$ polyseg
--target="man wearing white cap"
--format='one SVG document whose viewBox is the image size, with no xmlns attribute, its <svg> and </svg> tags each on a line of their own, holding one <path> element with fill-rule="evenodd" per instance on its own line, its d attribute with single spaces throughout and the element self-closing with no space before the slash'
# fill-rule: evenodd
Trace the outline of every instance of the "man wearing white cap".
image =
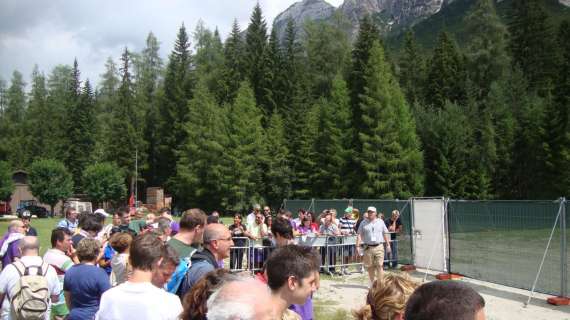
<svg viewBox="0 0 570 320">
<path fill-rule="evenodd" d="M 368 215 L 368 220 L 363 220 L 358 229 L 357 234 L 356 247 L 360 255 L 362 249 L 364 252 L 363 263 L 368 272 L 370 282 L 369 285 L 371 286 L 376 278 L 381 281 L 383 274 L 384 248 L 384 242 L 386 245 L 386 249 L 387 253 L 391 252 L 389 237 L 389 232 L 385 224 L 381 219 L 377 219 L 377 212 L 375 207 L 368 207 L 367 211 Z M 364 245 L 364 250 L 359 246 L 362 244 Z"/>
</svg>

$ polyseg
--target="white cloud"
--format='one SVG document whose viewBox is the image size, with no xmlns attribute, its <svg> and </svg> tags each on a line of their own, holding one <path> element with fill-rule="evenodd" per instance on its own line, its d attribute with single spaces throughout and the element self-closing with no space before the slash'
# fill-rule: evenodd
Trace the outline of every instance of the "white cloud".
<svg viewBox="0 0 570 320">
<path fill-rule="evenodd" d="M 58 64 L 72 64 L 75 57 L 77 57 L 82 75 L 82 79 L 89 78 L 93 81 L 98 81 L 99 75 L 103 72 L 105 60 L 110 56 L 117 60 L 125 46 L 134 51 L 140 51 L 144 46 L 147 33 L 151 30 L 161 43 L 161 55 L 165 60 L 171 50 L 180 25 L 183 21 L 190 34 L 199 20 L 203 20 L 206 26 L 211 29 L 218 28 L 223 38 L 230 32 L 233 19 L 237 20 L 243 30 L 247 26 L 253 8 L 258 0 L 125 0 L 121 1 L 101 0 L 66 1 L 62 0 L 39 1 L 29 0 L 0 0 L 0 77 L 9 81 L 14 70 L 21 71 L 27 80 L 35 64 L 39 65 L 40 70 L 47 74 Z M 275 16 L 293 4 L 295 0 L 259 0 L 265 18 L 269 27 Z M 337 7 L 343 0 L 326 0 Z"/>
</svg>

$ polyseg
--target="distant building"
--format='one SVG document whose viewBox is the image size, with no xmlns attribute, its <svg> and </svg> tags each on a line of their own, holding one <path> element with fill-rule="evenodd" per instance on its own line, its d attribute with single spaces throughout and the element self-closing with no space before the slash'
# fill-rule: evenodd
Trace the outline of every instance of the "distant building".
<svg viewBox="0 0 570 320">
<path fill-rule="evenodd" d="M 44 207 L 49 211 L 51 209 L 49 205 L 40 203 L 38 199 L 32 195 L 27 181 L 28 175 L 26 171 L 20 170 L 14 172 L 12 178 L 15 185 L 15 189 L 11 197 L 10 205 L 12 210 L 12 213 L 15 214 L 17 209 L 22 205 L 28 204 L 34 201 L 36 205 Z M 62 203 L 61 201 L 53 208 L 56 214 L 61 211 L 62 207 Z"/>
</svg>

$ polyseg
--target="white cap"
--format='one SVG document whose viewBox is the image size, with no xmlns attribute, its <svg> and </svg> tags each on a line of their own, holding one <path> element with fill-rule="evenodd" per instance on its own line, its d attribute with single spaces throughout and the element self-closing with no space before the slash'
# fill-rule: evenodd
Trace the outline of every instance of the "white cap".
<svg viewBox="0 0 570 320">
<path fill-rule="evenodd" d="M 377 212 L 376 207 L 371 206 L 367 208 L 368 213 L 369 211 L 376 212 Z"/>
<path fill-rule="evenodd" d="M 99 213 L 97 214 L 101 214 L 106 217 L 110 216 L 109 215 L 109 213 L 107 213 L 103 208 L 102 210 L 101 208 L 94 211 L 95 214 Z"/>
</svg>

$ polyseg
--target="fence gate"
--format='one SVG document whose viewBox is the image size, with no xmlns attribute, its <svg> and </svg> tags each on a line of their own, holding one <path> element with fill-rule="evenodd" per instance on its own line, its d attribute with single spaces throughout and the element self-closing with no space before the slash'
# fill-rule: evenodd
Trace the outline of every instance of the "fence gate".
<svg viewBox="0 0 570 320">
<path fill-rule="evenodd" d="M 448 246 L 447 243 L 447 227 L 445 209 L 445 202 L 443 198 L 412 198 L 412 219 L 413 229 L 412 227 L 414 266 L 444 272 L 448 272 L 447 259 Z"/>
</svg>

